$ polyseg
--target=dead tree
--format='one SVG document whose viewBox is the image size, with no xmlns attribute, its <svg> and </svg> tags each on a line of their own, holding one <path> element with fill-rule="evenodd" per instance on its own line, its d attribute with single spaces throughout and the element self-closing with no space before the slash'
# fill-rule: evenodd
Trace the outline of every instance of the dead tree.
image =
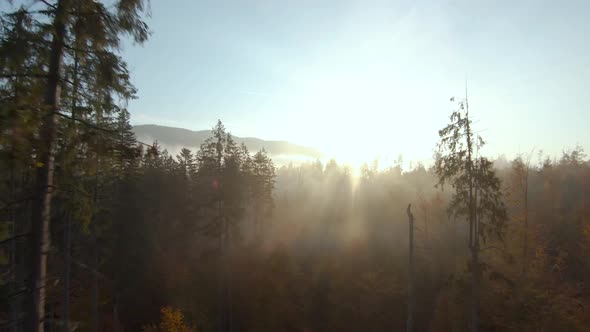
<svg viewBox="0 0 590 332">
<path fill-rule="evenodd" d="M 407 212 L 409 220 L 409 246 L 408 275 L 408 299 L 407 326 L 406 331 L 411 332 L 413 328 L 413 317 L 414 295 L 414 275 L 413 271 L 414 265 L 414 217 L 411 211 L 411 204 L 409 204 L 407 208 Z"/>
</svg>

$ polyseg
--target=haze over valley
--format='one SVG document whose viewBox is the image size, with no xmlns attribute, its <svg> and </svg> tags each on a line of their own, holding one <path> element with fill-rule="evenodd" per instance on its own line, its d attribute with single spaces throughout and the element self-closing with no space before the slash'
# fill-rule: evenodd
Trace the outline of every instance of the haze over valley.
<svg viewBox="0 0 590 332">
<path fill-rule="evenodd" d="M 134 125 L 133 130 L 138 140 L 150 144 L 156 142 L 168 151 L 172 156 L 178 154 L 182 148 L 188 148 L 194 150 L 198 149 L 201 145 L 211 134 L 211 130 L 206 130 L 194 131 L 186 129 L 157 125 Z M 249 148 L 251 153 L 255 153 L 263 149 L 269 154 L 278 165 L 286 165 L 292 162 L 296 164 L 323 159 L 324 155 L 320 150 L 284 141 L 270 141 L 252 137 L 241 137 L 233 136 L 237 143 L 243 143 Z"/>
<path fill-rule="evenodd" d="M 393 332 L 590 332 L 590 157 L 590 0 L 469 1 L 325 0 L 316 1 L 236 0 L 219 1 L 99 0 L 0 0 L 0 332 Z"/>
</svg>

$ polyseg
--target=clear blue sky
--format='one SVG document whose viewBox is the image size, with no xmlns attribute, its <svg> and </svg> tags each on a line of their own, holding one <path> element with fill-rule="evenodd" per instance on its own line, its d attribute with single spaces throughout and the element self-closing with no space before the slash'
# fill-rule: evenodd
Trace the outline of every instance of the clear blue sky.
<svg viewBox="0 0 590 332">
<path fill-rule="evenodd" d="M 490 143 L 486 151 L 491 155 L 529 152 L 534 146 L 556 156 L 563 149 L 579 144 L 589 149 L 590 135 L 590 1 L 328 1 L 324 0 L 304 1 L 163 1 L 153 0 L 150 26 L 154 33 L 150 41 L 142 48 L 127 47 L 125 51 L 140 98 L 129 105 L 135 123 L 154 123 L 196 129 L 208 129 L 219 117 L 235 135 L 287 140 L 323 148 L 336 155 L 349 153 L 342 150 L 351 146 L 367 158 L 378 154 L 420 160 L 431 158 L 438 131 L 444 125 L 452 108 L 449 97 L 464 94 L 464 81 L 468 81 L 471 109 L 478 122 L 476 126 Z"/>
<path fill-rule="evenodd" d="M 503 153 L 509 156 L 536 148 L 558 156 L 562 149 L 581 145 L 590 153 L 590 1 L 471 1 L 356 1 L 306 0 L 296 1 L 264 0 L 236 1 L 152 0 L 149 23 L 154 36 L 142 47 L 125 46 L 123 54 L 129 65 L 139 98 L 129 104 L 134 124 L 152 123 L 195 129 L 209 129 L 219 117 L 235 135 L 285 140 L 318 147 L 344 159 L 369 159 L 376 155 L 422 160 L 431 158 L 438 130 L 445 125 L 453 106 L 449 101 L 450 96 L 462 96 L 467 78 L 471 110 L 477 122 L 476 127 L 489 142 L 485 152 L 493 156 Z"/>
</svg>

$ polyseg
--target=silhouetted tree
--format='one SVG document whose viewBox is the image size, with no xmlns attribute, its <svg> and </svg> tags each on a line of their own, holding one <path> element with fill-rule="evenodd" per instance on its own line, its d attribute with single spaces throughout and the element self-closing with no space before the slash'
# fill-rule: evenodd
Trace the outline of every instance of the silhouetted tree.
<svg viewBox="0 0 590 332">
<path fill-rule="evenodd" d="M 469 224 L 469 247 L 472 256 L 471 263 L 472 287 L 472 319 L 471 330 L 475 332 L 479 330 L 479 286 L 481 275 L 481 268 L 479 258 L 480 248 L 480 239 L 485 240 L 487 236 L 492 235 L 502 238 L 507 216 L 501 193 L 501 182 L 495 175 L 492 162 L 487 159 L 476 154 L 485 143 L 478 134 L 477 139 L 471 127 L 472 123 L 469 114 L 469 106 L 467 97 L 457 103 L 459 108 L 451 114 L 450 119 L 451 123 L 439 131 L 440 140 L 434 168 L 439 180 L 438 185 L 449 183 L 455 192 L 448 208 L 449 214 L 466 217 Z"/>
</svg>

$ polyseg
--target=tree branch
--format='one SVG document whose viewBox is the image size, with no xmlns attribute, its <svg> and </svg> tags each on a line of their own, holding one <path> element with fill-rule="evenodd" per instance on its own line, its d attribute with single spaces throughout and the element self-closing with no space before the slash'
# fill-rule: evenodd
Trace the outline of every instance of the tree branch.
<svg viewBox="0 0 590 332">
<path fill-rule="evenodd" d="M 27 237 L 31 233 L 27 232 L 25 233 L 18 234 L 12 237 L 5 239 L 1 241 L 0 240 L 0 245 L 14 241 L 20 238 Z"/>
<path fill-rule="evenodd" d="M 57 6 L 48 2 L 49 1 L 43 0 L 39 0 L 39 1 L 52 8 L 55 10 L 57 10 Z"/>
<path fill-rule="evenodd" d="M 38 73 L 12 73 L 14 74 L 6 73 L 0 73 L 0 78 L 7 78 L 24 77 L 43 78 L 47 78 L 48 76 L 48 74 L 42 73 L 44 74 Z"/>
</svg>

